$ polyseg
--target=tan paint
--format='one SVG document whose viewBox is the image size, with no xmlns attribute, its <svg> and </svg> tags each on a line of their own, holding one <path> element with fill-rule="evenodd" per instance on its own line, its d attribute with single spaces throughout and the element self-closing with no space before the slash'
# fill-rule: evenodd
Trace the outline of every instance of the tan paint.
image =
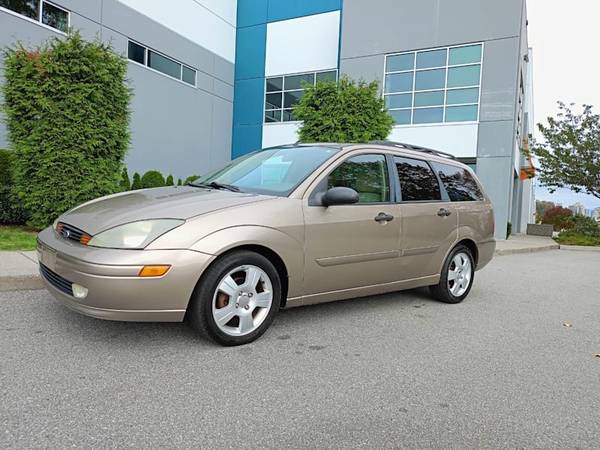
<svg viewBox="0 0 600 450">
<path fill-rule="evenodd" d="M 289 276 L 288 307 L 330 301 L 436 284 L 445 258 L 458 241 L 467 239 L 476 244 L 479 255 L 478 268 L 485 266 L 492 258 L 495 246 L 493 235 L 493 213 L 489 200 L 478 202 L 382 203 L 325 207 L 309 205 L 309 197 L 322 179 L 347 158 L 363 153 L 385 153 L 466 166 L 437 156 L 379 145 L 345 145 L 285 198 L 184 187 L 151 189 L 107 197 L 87 203 L 61 216 L 60 220 L 93 234 L 124 223 L 143 219 L 172 218 L 185 219 L 185 223 L 155 240 L 143 250 L 120 250 L 86 247 L 61 238 L 51 227 L 40 233 L 40 258 L 52 265 L 51 269 L 64 278 L 89 288 L 89 296 L 81 302 L 49 286 L 49 290 L 68 307 L 90 316 L 119 320 L 179 321 L 183 319 L 191 294 L 203 272 L 219 255 L 241 246 L 261 246 L 275 252 L 285 264 Z M 162 277 L 142 279 L 136 276 L 143 265 L 168 264 L 172 268 Z M 392 215 L 394 220 L 379 224 L 373 219 L 381 212 Z M 450 216 L 441 217 L 436 214 L 441 207 L 451 211 Z"/>
</svg>

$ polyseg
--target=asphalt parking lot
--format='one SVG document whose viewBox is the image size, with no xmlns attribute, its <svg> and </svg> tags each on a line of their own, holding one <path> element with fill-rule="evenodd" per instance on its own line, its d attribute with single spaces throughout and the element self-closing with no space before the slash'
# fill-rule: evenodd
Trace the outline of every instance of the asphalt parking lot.
<svg viewBox="0 0 600 450">
<path fill-rule="evenodd" d="M 498 257 L 478 275 L 470 297 L 459 306 L 434 303 L 420 290 L 282 311 L 273 326 L 259 341 L 244 347 L 222 348 L 197 338 L 187 325 L 106 322 L 74 314 L 56 303 L 45 291 L 0 292 L 0 448 L 130 447 L 268 448 L 598 448 L 600 437 L 600 358 L 593 355 L 600 352 L 600 252 L 555 251 Z"/>
</svg>

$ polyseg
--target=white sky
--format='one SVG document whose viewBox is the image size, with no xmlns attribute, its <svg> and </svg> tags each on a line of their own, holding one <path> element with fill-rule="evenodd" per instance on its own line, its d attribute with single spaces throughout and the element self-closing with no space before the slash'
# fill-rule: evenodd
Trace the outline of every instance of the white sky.
<svg viewBox="0 0 600 450">
<path fill-rule="evenodd" d="M 545 122 L 547 117 L 557 113 L 556 101 L 561 100 L 566 103 L 589 104 L 593 105 L 596 112 L 600 112 L 600 0 L 527 0 L 529 26 L 528 32 L 529 44 L 533 51 L 534 116 L 536 123 Z M 552 195 L 539 187 L 535 194 L 538 199 L 555 201 L 566 206 L 578 201 L 590 208 L 600 207 L 600 199 L 591 196 L 575 194 L 565 189 Z"/>
</svg>

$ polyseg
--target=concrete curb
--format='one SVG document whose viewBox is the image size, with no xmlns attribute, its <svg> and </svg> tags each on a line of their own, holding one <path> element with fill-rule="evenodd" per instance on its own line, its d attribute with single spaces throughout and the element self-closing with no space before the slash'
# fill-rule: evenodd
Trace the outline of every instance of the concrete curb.
<svg viewBox="0 0 600 450">
<path fill-rule="evenodd" d="M 498 256 L 515 254 L 532 253 L 540 252 L 542 251 L 557 250 L 562 247 L 558 244 L 550 244 L 545 246 L 529 247 L 518 248 L 510 249 L 496 249 L 495 254 Z"/>
<path fill-rule="evenodd" d="M 0 277 L 0 292 L 4 291 L 21 290 L 32 290 L 43 289 L 44 287 L 43 283 L 39 275 L 23 275 L 21 276 L 12 276 Z"/>
<path fill-rule="evenodd" d="M 600 252 L 600 246 L 586 246 L 566 245 L 561 245 L 560 248 L 562 250 L 578 251 L 587 252 Z"/>
</svg>

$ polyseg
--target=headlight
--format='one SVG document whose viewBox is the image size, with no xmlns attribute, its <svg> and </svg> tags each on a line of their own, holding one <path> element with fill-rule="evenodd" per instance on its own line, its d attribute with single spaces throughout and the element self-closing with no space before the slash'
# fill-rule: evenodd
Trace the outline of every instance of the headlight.
<svg viewBox="0 0 600 450">
<path fill-rule="evenodd" d="M 88 244 L 90 246 L 108 248 L 131 249 L 141 249 L 147 246 L 151 242 L 163 234 L 179 226 L 185 222 L 184 220 L 174 219 L 158 219 L 156 220 L 147 220 L 129 223 L 111 228 L 92 237 Z"/>
</svg>

